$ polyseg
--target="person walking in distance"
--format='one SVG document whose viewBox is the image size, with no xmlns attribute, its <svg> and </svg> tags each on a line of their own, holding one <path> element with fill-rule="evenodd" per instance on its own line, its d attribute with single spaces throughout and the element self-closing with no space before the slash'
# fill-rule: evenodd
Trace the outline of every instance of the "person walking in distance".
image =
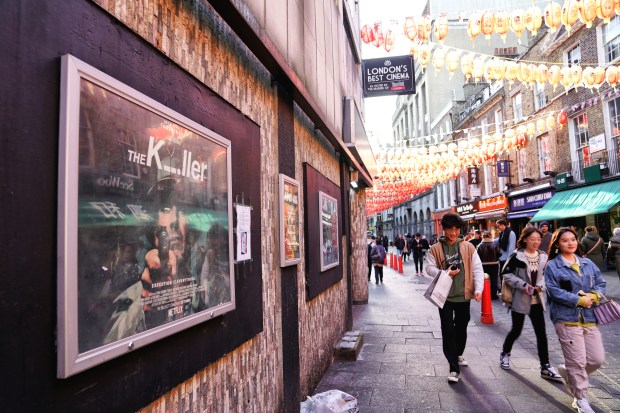
<svg viewBox="0 0 620 413">
<path fill-rule="evenodd" d="M 415 275 L 419 276 L 423 275 L 423 265 L 424 257 L 426 253 L 430 247 L 427 240 L 422 238 L 420 233 L 416 233 L 414 237 L 411 242 L 411 249 L 413 254 L 413 258 L 416 271 Z"/>
<path fill-rule="evenodd" d="M 594 226 L 589 226 L 585 228 L 586 233 L 581 242 L 581 246 L 586 258 L 589 258 L 601 271 L 604 270 L 604 261 L 602 253 L 603 239 L 599 236 L 597 228 Z"/>
<path fill-rule="evenodd" d="M 555 368 L 550 365 L 544 313 L 546 309 L 544 292 L 545 286 L 543 271 L 547 262 L 547 254 L 539 249 L 542 238 L 542 232 L 534 227 L 525 227 L 521 233 L 517 243 L 518 249 L 510 255 L 502 271 L 502 276 L 505 281 L 513 290 L 513 298 L 511 307 L 512 327 L 504 341 L 500 358 L 500 366 L 504 369 L 510 369 L 510 353 L 514 343 L 521 334 L 524 323 L 525 315 L 529 315 L 536 338 L 541 377 L 549 380 L 562 381 L 561 377 Z"/>
<path fill-rule="evenodd" d="M 541 250 L 548 254 L 549 254 L 549 249 L 552 237 L 552 233 L 549 231 L 550 227 L 549 222 L 547 221 L 543 221 L 539 224 L 539 228 L 542 234 L 542 239 L 541 244 L 539 248 Z"/>
<path fill-rule="evenodd" d="M 605 361 L 605 353 L 602 339 L 593 308 L 605 294 L 606 281 L 602 277 L 599 269 L 589 258 L 582 258 L 582 249 L 575 231 L 569 228 L 560 228 L 554 232 L 551 244 L 549 260 L 544 271 L 551 319 L 555 327 L 565 360 L 565 365 L 559 365 L 558 369 L 565 382 L 568 391 L 574 398 L 572 406 L 581 413 L 594 413 L 587 398 L 589 382 L 588 376 L 602 366 Z"/>
<path fill-rule="evenodd" d="M 607 261 L 608 265 L 613 264 L 619 277 L 620 277 L 620 227 L 618 227 L 613 230 L 613 235 L 610 240 L 607 252 Z"/>
<path fill-rule="evenodd" d="M 457 383 L 460 378 L 460 367 L 468 365 L 463 356 L 467 339 L 467 328 L 470 318 L 470 301 L 473 297 L 476 301 L 481 301 L 484 279 L 484 274 L 481 262 L 475 248 L 471 243 L 463 241 L 460 235 L 463 223 L 459 215 L 455 213 L 447 213 L 442 218 L 441 222 L 444 232 L 444 236 L 439 238 L 439 242 L 433 245 L 426 256 L 426 273 L 433 277 L 438 276 L 442 270 L 447 270 L 449 275 L 454 279 L 444 306 L 439 311 L 441 325 L 443 352 L 449 364 L 448 383 Z"/>
<path fill-rule="evenodd" d="M 383 248 L 382 244 L 376 242 L 376 239 L 373 235 L 372 240 L 372 246 L 370 255 L 373 266 L 374 267 L 376 284 L 383 283 L 383 267 L 386 255 L 385 249 Z"/>
<path fill-rule="evenodd" d="M 478 255 L 479 255 L 482 262 L 484 273 L 489 274 L 490 279 L 491 295 L 492 300 L 498 300 L 497 290 L 498 292 L 499 263 L 498 259 L 500 254 L 499 248 L 493 239 L 491 233 L 486 230 L 483 234 L 481 242 L 477 248 Z"/>
<path fill-rule="evenodd" d="M 516 246 L 516 235 L 508 225 L 508 221 L 501 219 L 496 222 L 497 227 L 500 231 L 499 240 L 500 255 L 499 259 L 500 267 L 500 274 L 509 256 L 515 250 Z"/>
<path fill-rule="evenodd" d="M 367 244 L 367 248 L 368 250 L 367 255 L 368 255 L 367 259 L 368 263 L 368 281 L 370 282 L 372 270 L 372 261 L 371 256 L 373 244 L 373 239 L 377 240 L 376 239 L 375 237 L 372 237 Z"/>
</svg>

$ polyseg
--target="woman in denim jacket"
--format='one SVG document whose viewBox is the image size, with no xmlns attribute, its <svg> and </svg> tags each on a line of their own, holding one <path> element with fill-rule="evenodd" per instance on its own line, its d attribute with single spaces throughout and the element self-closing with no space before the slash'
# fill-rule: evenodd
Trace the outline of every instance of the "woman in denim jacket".
<svg viewBox="0 0 620 413">
<path fill-rule="evenodd" d="M 605 360 L 603 343 L 594 313 L 593 307 L 605 292 L 606 281 L 601 277 L 600 269 L 588 258 L 581 258 L 583 251 L 577 239 L 577 235 L 571 228 L 560 228 L 554 232 L 551 243 L 549 261 L 544 272 L 550 305 L 550 315 L 555 327 L 565 359 L 565 364 L 557 367 L 564 380 L 567 388 L 574 398 L 572 406 L 582 413 L 589 413 L 593 411 L 587 399 L 589 382 L 588 375 L 601 367 Z"/>
<path fill-rule="evenodd" d="M 517 250 L 509 256 L 502 272 L 503 280 L 513 289 L 513 297 L 511 309 L 512 327 L 505 339 L 500 356 L 500 366 L 504 369 L 510 369 L 510 353 L 514 343 L 522 332 L 525 316 L 529 315 L 536 337 L 537 347 L 540 364 L 541 377 L 549 380 L 562 381 L 561 377 L 554 367 L 550 365 L 544 312 L 546 311 L 544 295 L 545 284 L 543 272 L 547 262 L 547 254 L 539 249 L 542 239 L 542 232 L 534 227 L 525 227 L 521 233 L 517 243 Z"/>
</svg>

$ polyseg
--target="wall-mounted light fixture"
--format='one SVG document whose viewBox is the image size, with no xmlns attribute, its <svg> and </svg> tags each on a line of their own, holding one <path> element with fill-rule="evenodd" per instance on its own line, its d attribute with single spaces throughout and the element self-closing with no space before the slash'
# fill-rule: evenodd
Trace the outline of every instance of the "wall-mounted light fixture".
<svg viewBox="0 0 620 413">
<path fill-rule="evenodd" d="M 530 183 L 530 184 L 535 182 L 536 181 L 532 178 L 523 178 L 523 182 Z"/>
<path fill-rule="evenodd" d="M 547 176 L 555 177 L 557 174 L 557 172 L 556 171 L 548 170 L 546 171 L 544 171 L 543 174 Z"/>
</svg>

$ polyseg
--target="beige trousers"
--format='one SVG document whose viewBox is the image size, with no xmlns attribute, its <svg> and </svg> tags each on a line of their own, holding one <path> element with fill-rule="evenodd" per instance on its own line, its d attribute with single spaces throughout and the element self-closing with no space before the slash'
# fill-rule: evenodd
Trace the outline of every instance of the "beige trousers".
<svg viewBox="0 0 620 413">
<path fill-rule="evenodd" d="M 579 398 L 587 398 L 589 381 L 588 375 L 601 367 L 605 360 L 605 354 L 600 330 L 596 326 L 590 327 L 573 326 L 560 323 L 555 323 L 555 329 L 560 342 L 565 360 L 566 369 L 568 374 L 568 381 L 567 386 L 574 397 Z"/>
</svg>

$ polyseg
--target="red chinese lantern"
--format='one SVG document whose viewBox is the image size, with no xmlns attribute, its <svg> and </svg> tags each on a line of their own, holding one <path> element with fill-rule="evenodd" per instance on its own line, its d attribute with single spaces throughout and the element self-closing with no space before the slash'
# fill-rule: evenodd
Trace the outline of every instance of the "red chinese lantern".
<svg viewBox="0 0 620 413">
<path fill-rule="evenodd" d="M 368 24 L 367 24 L 362 27 L 361 32 L 361 38 L 363 42 L 367 44 L 374 41 L 374 33 L 372 27 Z"/>
<path fill-rule="evenodd" d="M 561 111 L 558 115 L 557 120 L 558 124 L 560 124 L 560 128 L 561 127 L 566 124 L 568 119 L 567 115 L 565 111 Z"/>
<path fill-rule="evenodd" d="M 385 37 L 385 40 L 384 47 L 387 52 L 389 52 L 393 49 L 395 40 L 395 33 L 391 30 L 387 30 Z"/>
</svg>

